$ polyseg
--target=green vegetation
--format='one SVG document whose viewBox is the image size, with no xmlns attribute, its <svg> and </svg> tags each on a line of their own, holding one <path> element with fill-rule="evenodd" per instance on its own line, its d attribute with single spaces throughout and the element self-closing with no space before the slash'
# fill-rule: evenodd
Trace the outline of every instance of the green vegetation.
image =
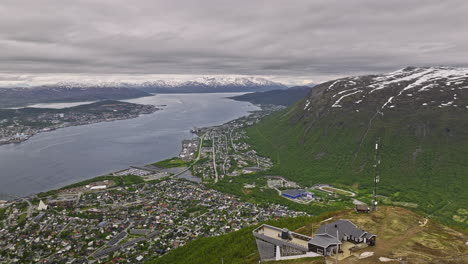
<svg viewBox="0 0 468 264">
<path fill-rule="evenodd" d="M 26 126 L 39 127 L 51 126 L 51 123 L 42 121 L 35 120 L 39 115 L 44 114 L 56 114 L 61 113 L 65 114 L 70 113 L 87 113 L 92 114 L 99 115 L 106 112 L 113 113 L 115 108 L 118 107 L 120 113 L 128 113 L 132 110 L 142 105 L 112 100 L 105 100 L 87 104 L 81 105 L 65 108 L 60 109 L 48 108 L 32 108 L 6 109 L 0 109 L 0 119 L 10 119 L 8 120 L 16 119 L 21 120 L 21 124 Z"/>
<path fill-rule="evenodd" d="M 24 226 L 24 225 L 26 222 L 26 218 L 27 214 L 25 213 L 21 214 L 18 218 L 18 225 L 20 226 Z"/>
<path fill-rule="evenodd" d="M 3 226 L 3 221 L 7 219 L 7 215 L 6 212 L 7 208 L 0 208 L 0 228 L 4 227 Z"/>
<path fill-rule="evenodd" d="M 128 175 L 119 177 L 117 181 L 113 181 L 119 186 L 127 186 L 142 183 L 144 183 L 144 179 L 142 177 L 134 175 Z"/>
<path fill-rule="evenodd" d="M 221 259 L 226 263 L 234 264 L 237 263 L 258 263 L 259 257 L 257 251 L 256 246 L 252 232 L 259 225 L 256 225 L 223 235 L 215 237 L 209 237 L 199 238 L 182 247 L 177 248 L 161 258 L 154 258 L 145 263 L 159 264 L 170 263 L 186 263 L 189 259 L 191 264 L 199 264 L 221 263 Z M 294 230 L 307 224 L 313 221 L 318 221 L 327 218 L 332 214 L 329 214 L 318 217 L 309 217 L 287 218 L 266 222 L 268 224 L 285 227 Z"/>
<path fill-rule="evenodd" d="M 224 178 L 217 183 L 207 185 L 211 188 L 224 193 L 229 193 L 235 195 L 243 200 L 254 203 L 274 203 L 288 206 L 289 209 L 293 210 L 306 212 L 313 215 L 318 215 L 326 212 L 340 210 L 351 206 L 351 203 L 348 198 L 344 197 L 339 201 L 331 203 L 316 203 L 312 202 L 308 204 L 300 204 L 287 199 L 278 194 L 276 190 L 267 188 L 266 179 L 259 174 L 251 174 L 249 175 L 245 175 L 234 177 Z M 244 184 L 251 184 L 254 183 L 256 187 L 254 188 L 244 188 Z"/>
<path fill-rule="evenodd" d="M 202 147 L 212 147 L 213 145 L 212 140 L 205 139 L 203 142 Z"/>
<path fill-rule="evenodd" d="M 173 158 L 172 158 L 156 162 L 151 165 L 161 168 L 171 168 L 188 166 L 191 164 L 181 159 L 175 157 Z"/>
<path fill-rule="evenodd" d="M 452 218 L 458 209 L 465 209 L 468 198 L 467 185 L 468 166 L 467 159 L 468 155 L 467 112 L 452 113 L 458 109 L 428 109 L 412 113 L 400 112 L 396 109 L 374 120 L 367 133 L 369 112 L 354 112 L 343 115 L 336 111 L 328 113 L 325 119 L 314 120 L 310 117 L 297 117 L 302 114 L 302 109 L 297 106 L 271 115 L 255 126 L 248 129 L 249 141 L 261 155 L 271 157 L 275 165 L 269 173 L 284 176 L 301 184 L 310 186 L 319 183 L 326 183 L 352 187 L 360 194 L 371 194 L 373 185 L 375 141 L 380 137 L 380 155 L 381 159 L 380 172 L 379 194 L 386 196 L 394 202 L 407 202 L 419 204 L 416 210 L 421 210 L 430 216 L 437 217 L 440 221 L 466 229 L 467 223 L 460 223 Z"/>
<path fill-rule="evenodd" d="M 324 187 L 321 189 L 328 191 L 336 193 L 340 195 L 348 196 L 352 196 L 352 193 L 346 191 L 331 187 Z"/>
<path fill-rule="evenodd" d="M 114 186 L 129 186 L 135 184 L 142 183 L 145 181 L 142 177 L 134 175 L 118 176 L 112 176 L 108 175 L 106 176 L 100 176 L 66 186 L 59 189 L 40 193 L 39 192 L 38 197 L 45 197 L 58 194 L 61 190 L 65 190 L 67 189 L 80 187 L 91 184 L 92 183 L 107 180 L 112 181 L 114 182 Z"/>
</svg>

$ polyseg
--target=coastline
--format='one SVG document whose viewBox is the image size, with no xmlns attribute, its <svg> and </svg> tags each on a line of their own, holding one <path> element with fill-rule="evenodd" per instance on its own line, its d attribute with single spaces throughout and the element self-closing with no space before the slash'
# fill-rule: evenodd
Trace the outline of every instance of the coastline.
<svg viewBox="0 0 468 264">
<path fill-rule="evenodd" d="M 122 117 L 110 118 L 102 120 L 94 120 L 82 122 L 65 123 L 55 126 L 48 127 L 35 131 L 29 133 L 31 134 L 24 135 L 20 137 L 12 139 L 6 140 L 7 141 L 0 140 L 0 146 L 4 145 L 13 144 L 18 144 L 24 142 L 28 140 L 34 136 L 40 133 L 44 133 L 54 131 L 60 129 L 69 127 L 82 126 L 92 124 L 111 122 L 122 120 L 127 120 L 137 118 L 141 116 L 146 115 L 152 114 L 158 111 L 163 110 L 163 108 L 159 108 L 162 106 L 154 106 L 148 111 L 143 111 L 140 113 L 126 117 Z"/>
<path fill-rule="evenodd" d="M 120 173 L 130 169 L 139 168 L 144 168 L 148 170 L 155 170 L 153 169 L 162 170 L 158 173 L 166 173 L 165 169 L 156 167 L 154 164 L 167 160 L 172 159 L 178 157 L 171 157 L 167 159 L 158 160 L 142 166 L 133 165 L 127 168 L 109 172 L 99 176 L 95 176 L 85 180 L 70 183 L 60 187 L 42 192 L 34 193 L 24 196 L 20 196 L 5 194 L 11 198 L 16 196 L 16 199 L 4 199 L 7 197 L 2 197 L 2 201 L 3 200 L 10 202 L 27 198 L 32 199 L 39 197 L 43 194 L 54 192 L 58 192 L 61 190 L 66 190 L 70 186 L 79 184 L 83 182 L 87 182 L 91 180 L 103 177 L 115 177 Z M 190 181 L 194 181 L 189 178 L 195 178 L 200 179 L 200 183 L 203 179 L 197 176 L 190 173 L 190 167 L 197 163 L 200 157 L 196 157 L 198 158 L 190 162 L 189 166 L 186 167 L 170 168 L 166 171 L 171 171 L 172 175 L 161 176 L 156 179 L 169 178 L 179 178 L 184 179 Z M 200 128 L 201 129 L 208 129 L 221 126 L 242 118 L 249 116 L 257 110 L 253 110 L 248 112 L 247 114 L 225 122 L 221 124 Z M 190 132 L 194 135 L 197 135 L 196 139 L 200 142 L 200 146 L 196 152 L 201 153 L 201 147 L 204 137 L 198 135 L 193 131 Z M 109 122 L 121 120 L 132 119 L 138 117 L 138 116 L 130 118 L 118 119 L 109 120 L 107 121 L 95 122 L 93 123 Z M 261 109 L 264 110 L 262 105 L 254 105 Z M 153 113 L 159 110 L 163 110 L 155 107 L 155 111 L 151 112 Z M 179 143 L 181 143 L 181 151 L 183 148 L 183 140 Z M 189 176 L 185 175 L 188 171 L 190 174 Z M 70 125 L 73 126 L 81 126 L 79 125 Z M 140 115 L 146 115 L 145 113 Z"/>
</svg>

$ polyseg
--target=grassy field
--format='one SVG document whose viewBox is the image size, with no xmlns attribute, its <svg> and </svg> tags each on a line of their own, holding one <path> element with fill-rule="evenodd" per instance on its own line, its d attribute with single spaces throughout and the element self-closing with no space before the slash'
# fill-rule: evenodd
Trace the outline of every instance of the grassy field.
<svg viewBox="0 0 468 264">
<path fill-rule="evenodd" d="M 37 195 L 39 198 L 57 194 L 58 193 L 62 190 L 70 189 L 72 188 L 81 187 L 89 184 L 95 182 L 107 180 L 113 181 L 115 185 L 113 186 L 127 186 L 144 182 L 143 178 L 139 176 L 133 175 L 128 175 L 124 176 L 100 176 L 83 181 L 69 185 L 66 186 L 59 189 L 40 193 Z"/>
<path fill-rule="evenodd" d="M 352 221 L 359 226 L 377 235 L 377 245 L 373 248 L 368 248 L 357 252 L 374 251 L 374 256 L 368 259 L 358 260 L 355 256 L 339 263 L 348 264 L 354 263 L 371 264 L 379 262 L 378 257 L 385 257 L 395 259 L 404 257 L 410 263 L 468 263 L 468 248 L 464 244 L 467 238 L 467 234 L 455 230 L 447 227 L 436 221 L 429 220 L 425 225 L 423 216 L 406 209 L 398 207 L 382 206 L 378 212 L 370 214 L 362 214 L 350 213 L 343 216 L 343 217 Z"/>
<path fill-rule="evenodd" d="M 187 162 L 178 158 L 174 157 L 175 158 L 172 158 L 160 161 L 157 162 L 152 164 L 153 165 L 160 168 L 169 168 L 182 167 L 190 165 L 191 164 Z"/>
<path fill-rule="evenodd" d="M 444 110 L 430 111 L 416 115 L 398 113 L 388 114 L 376 120 L 366 134 L 367 126 L 365 113 L 351 113 L 346 116 L 330 113 L 326 120 L 318 120 L 311 129 L 308 121 L 292 123 L 294 112 L 289 109 L 269 116 L 257 125 L 248 129 L 249 141 L 261 155 L 271 157 L 275 165 L 268 173 L 275 175 L 280 175 L 304 185 L 309 186 L 319 183 L 327 183 L 339 186 L 348 186 L 360 193 L 372 194 L 374 170 L 374 144 L 380 137 L 380 157 L 381 155 L 379 194 L 387 197 L 391 202 L 417 204 L 417 209 L 448 224 L 467 230 L 468 222 L 457 214 L 458 210 L 466 210 L 468 179 L 468 134 L 461 132 L 467 129 L 462 115 L 456 118 Z M 432 125 L 431 132 L 423 132 L 423 128 Z M 438 125 L 431 124 L 435 119 L 439 120 Z"/>
</svg>

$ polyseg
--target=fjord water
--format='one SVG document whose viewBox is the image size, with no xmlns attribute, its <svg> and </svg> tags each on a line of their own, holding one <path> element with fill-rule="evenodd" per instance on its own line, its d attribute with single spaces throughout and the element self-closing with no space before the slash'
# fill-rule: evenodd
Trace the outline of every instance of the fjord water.
<svg viewBox="0 0 468 264">
<path fill-rule="evenodd" d="M 251 111 L 259 108 L 249 103 L 236 101 L 225 98 L 238 94 L 226 93 L 214 94 L 163 94 L 125 101 L 136 103 L 159 105 L 165 105 L 163 110 L 133 119 L 99 123 L 65 128 L 50 132 L 38 134 L 25 142 L 0 146 L 0 194 L 12 194 L 22 196 L 53 189 L 69 184 L 125 168 L 132 165 L 140 165 L 175 156 L 179 153 L 182 140 L 193 137 L 189 130 L 195 126 L 200 127 L 220 124 L 247 114 Z M 60 107 L 68 106 L 61 103 Z M 50 107 L 57 107 L 55 103 Z M 0 199 L 7 198 L 0 195 Z"/>
</svg>

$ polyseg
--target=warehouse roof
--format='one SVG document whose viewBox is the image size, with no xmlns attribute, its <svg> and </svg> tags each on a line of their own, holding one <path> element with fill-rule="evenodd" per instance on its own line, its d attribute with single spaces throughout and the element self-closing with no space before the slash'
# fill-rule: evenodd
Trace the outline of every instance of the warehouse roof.
<svg viewBox="0 0 468 264">
<path fill-rule="evenodd" d="M 286 195 L 294 197 L 300 196 L 304 195 L 305 191 L 304 189 L 288 189 L 281 192 L 283 193 L 281 194 Z"/>
</svg>

